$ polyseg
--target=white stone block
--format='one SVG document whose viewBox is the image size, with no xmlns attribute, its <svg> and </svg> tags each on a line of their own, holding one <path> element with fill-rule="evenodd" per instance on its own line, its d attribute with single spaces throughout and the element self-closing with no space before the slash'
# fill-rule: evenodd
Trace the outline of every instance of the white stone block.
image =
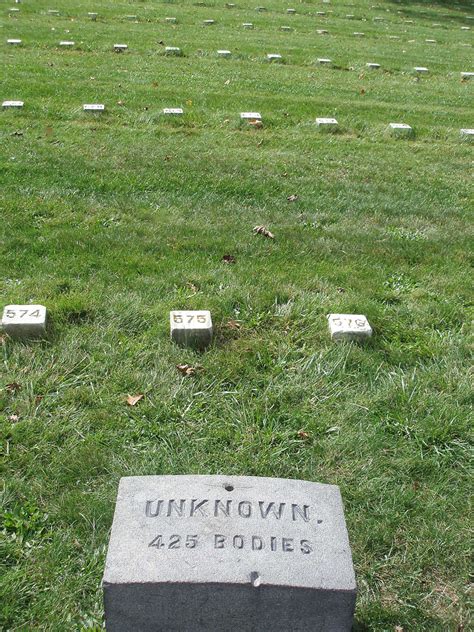
<svg viewBox="0 0 474 632">
<path fill-rule="evenodd" d="M 353 14 L 348 14 L 344 17 L 346 17 L 346 19 L 351 19 L 349 20 L 355 19 L 355 15 Z"/>
<path fill-rule="evenodd" d="M 98 17 L 98 13 L 94 12 L 88 12 L 88 17 L 91 18 L 92 21 L 96 21 L 97 17 Z"/>
<path fill-rule="evenodd" d="M 356 340 L 368 338 L 372 336 L 372 329 L 367 319 L 364 315 L 343 314 L 329 314 L 327 317 L 332 340 Z"/>
<path fill-rule="evenodd" d="M 267 60 L 271 62 L 276 61 L 282 61 L 282 55 L 280 54 L 267 54 Z"/>
<path fill-rule="evenodd" d="M 128 49 L 128 45 L 124 44 L 114 44 L 114 47 L 113 47 L 116 52 L 120 52 L 124 51 Z"/>
<path fill-rule="evenodd" d="M 375 63 L 370 62 L 365 65 L 370 69 L 380 69 L 380 64 L 376 63 Z"/>
<path fill-rule="evenodd" d="M 59 10 L 53 10 L 51 9 L 46 12 L 50 15 L 59 16 Z"/>
<path fill-rule="evenodd" d="M 165 49 L 165 55 L 172 56 L 181 56 L 182 52 L 180 48 L 178 47 L 170 46 L 166 46 Z"/>
<path fill-rule="evenodd" d="M 466 80 L 470 79 L 474 77 L 474 72 L 461 72 L 461 78 L 466 79 Z"/>
<path fill-rule="evenodd" d="M 252 122 L 257 121 L 261 121 L 262 119 L 260 113 L 256 112 L 242 112 L 240 115 L 240 119 L 244 121 L 248 121 Z"/>
<path fill-rule="evenodd" d="M 74 41 L 69 41 L 63 40 L 59 42 L 59 46 L 62 47 L 72 47 L 76 44 L 75 43 Z"/>
<path fill-rule="evenodd" d="M 466 26 L 461 26 L 461 30 L 465 31 L 469 31 L 470 29 L 470 27 Z"/>
<path fill-rule="evenodd" d="M 414 71 L 421 74 L 425 74 L 429 72 L 428 68 L 424 67 L 414 67 Z"/>
<path fill-rule="evenodd" d="M 177 23 L 177 18 L 175 17 L 166 17 L 165 20 L 165 22 L 173 24 Z"/>
<path fill-rule="evenodd" d="M 20 9 L 16 8 L 10 8 L 9 11 L 9 13 L 14 14 L 18 14 L 20 11 Z"/>
<path fill-rule="evenodd" d="M 217 51 L 217 55 L 220 57 L 224 57 L 227 58 L 231 57 L 231 51 L 222 49 Z"/>
<path fill-rule="evenodd" d="M 96 112 L 102 112 L 106 109 L 104 104 L 84 104 L 83 107 L 83 111 Z"/>
<path fill-rule="evenodd" d="M 206 26 L 214 25 L 215 24 L 215 20 L 211 19 L 208 19 L 203 21 L 203 24 Z"/>
<path fill-rule="evenodd" d="M 406 124 L 398 123 L 390 123 L 389 128 L 392 133 L 393 134 L 397 136 L 410 136 L 414 133 L 412 127 Z"/>
<path fill-rule="evenodd" d="M 296 14 L 296 10 L 293 8 L 288 8 L 286 12 L 286 13 L 291 15 Z"/>
<path fill-rule="evenodd" d="M 25 102 L 21 101 L 13 101 L 15 100 L 7 101 L 9 100 L 2 102 L 2 107 L 5 108 L 23 108 Z"/>
<path fill-rule="evenodd" d="M 243 23 L 242 25 L 244 29 L 253 29 L 254 27 L 253 23 Z"/>
<path fill-rule="evenodd" d="M 474 129 L 470 129 L 464 128 L 466 129 L 461 129 L 460 132 L 461 137 L 465 140 L 473 140 L 474 138 Z"/>
<path fill-rule="evenodd" d="M 126 14 L 125 19 L 132 21 L 137 21 L 138 19 L 137 15 L 127 15 Z"/>
<path fill-rule="evenodd" d="M 319 129 L 331 131 L 337 129 L 338 125 L 338 121 L 334 118 L 316 118 L 316 123 Z"/>
<path fill-rule="evenodd" d="M 22 40 L 20 39 L 7 39 L 7 44 L 14 45 L 20 45 L 22 44 Z"/>
<path fill-rule="evenodd" d="M 2 319 L 2 328 L 9 336 L 18 338 L 23 337 L 42 336 L 46 331 L 46 308 L 41 305 L 7 305 L 4 309 Z"/>
<path fill-rule="evenodd" d="M 354 32 L 353 35 L 357 37 L 364 37 L 365 35 L 365 33 L 361 32 Z"/>
<path fill-rule="evenodd" d="M 434 43 L 432 44 L 436 43 L 436 40 L 432 39 L 425 39 L 425 42 L 428 43 Z"/>
<path fill-rule="evenodd" d="M 317 11 L 316 14 L 318 16 L 324 16 L 327 14 L 323 11 Z"/>
<path fill-rule="evenodd" d="M 389 35 L 389 39 L 394 40 L 398 40 L 401 38 L 398 36 L 391 35 L 390 37 Z"/>
<path fill-rule="evenodd" d="M 281 31 L 286 32 L 291 32 L 293 30 L 292 27 L 288 26 L 281 26 L 280 29 Z"/>
<path fill-rule="evenodd" d="M 328 65 L 328 64 L 332 64 L 332 60 L 327 58 L 318 58 L 317 60 L 319 64 Z"/>
<path fill-rule="evenodd" d="M 179 345 L 201 348 L 208 346 L 212 342 L 213 328 L 210 310 L 198 310 L 196 311 L 170 311 L 170 321 L 171 339 Z"/>
<path fill-rule="evenodd" d="M 267 8 L 262 6 L 258 6 L 260 7 L 257 7 L 254 9 L 258 12 L 266 12 L 267 10 Z"/>
<path fill-rule="evenodd" d="M 235 3 L 226 3 L 226 8 L 231 9 L 236 7 Z"/>
<path fill-rule="evenodd" d="M 175 115 L 183 115 L 183 113 L 184 113 L 182 108 L 164 108 L 161 112 L 165 115 L 177 116 Z"/>
<path fill-rule="evenodd" d="M 317 33 L 320 35 L 327 35 L 328 33 L 328 31 L 324 29 L 317 29 Z"/>
</svg>

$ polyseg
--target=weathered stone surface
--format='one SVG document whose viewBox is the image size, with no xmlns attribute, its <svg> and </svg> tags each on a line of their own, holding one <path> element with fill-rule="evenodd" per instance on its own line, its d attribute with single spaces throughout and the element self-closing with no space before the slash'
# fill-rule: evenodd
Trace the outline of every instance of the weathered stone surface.
<svg viewBox="0 0 474 632">
<path fill-rule="evenodd" d="M 339 487 L 303 481 L 266 478 L 225 476 L 146 476 L 121 478 L 103 581 L 107 631 L 112 632 L 299 632 L 350 632 L 356 595 L 355 580 Z"/>
<path fill-rule="evenodd" d="M 4 331 L 12 337 L 21 338 L 40 336 L 44 335 L 46 331 L 46 308 L 41 305 L 7 305 L 4 309 L 2 319 L 2 326 Z"/>
</svg>

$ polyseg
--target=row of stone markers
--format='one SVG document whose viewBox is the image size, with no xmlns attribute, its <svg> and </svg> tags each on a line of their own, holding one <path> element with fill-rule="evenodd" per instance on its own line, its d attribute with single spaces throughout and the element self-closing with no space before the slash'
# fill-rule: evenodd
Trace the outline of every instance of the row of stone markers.
<svg viewBox="0 0 474 632">
<path fill-rule="evenodd" d="M 170 312 L 170 327 L 171 339 L 179 345 L 203 349 L 211 344 L 213 337 L 213 325 L 210 311 L 206 310 L 175 310 Z M 5 306 L 2 317 L 2 328 L 10 337 L 18 339 L 25 339 L 45 336 L 47 329 L 47 308 L 42 305 L 12 305 Z M 328 321 L 332 340 L 358 340 L 370 337 L 372 333 L 372 329 L 366 317 L 362 315 L 346 314 L 328 314 Z"/>
<path fill-rule="evenodd" d="M 164 51 L 164 56 L 174 56 L 179 57 L 183 56 L 183 52 L 181 48 L 176 46 L 165 46 Z M 267 53 L 265 58 L 268 62 L 279 63 L 284 63 L 285 59 L 281 53 Z M 316 63 L 320 65 L 329 66 L 339 70 L 339 67 L 329 58 L 317 58 Z M 128 44 L 120 43 L 114 43 L 111 50 L 117 53 L 123 53 L 129 49 Z M 60 40 L 57 45 L 61 48 L 71 49 L 75 47 L 75 41 L 69 40 Z M 427 74 L 431 71 L 425 66 L 414 66 L 411 71 L 416 75 Z M 232 52 L 227 49 L 218 49 L 216 53 L 218 57 L 228 58 L 232 57 Z M 23 40 L 16 38 L 8 38 L 6 44 L 13 46 L 23 46 Z M 474 72 L 470 71 L 462 71 L 459 73 L 462 80 L 466 81 L 474 77 Z M 365 65 L 369 70 L 381 70 L 381 64 L 374 62 L 366 62 Z"/>
<path fill-rule="evenodd" d="M 414 136 L 414 130 L 410 125 L 403 123 L 390 123 L 388 127 L 389 132 L 394 136 L 399 137 L 410 137 Z M 318 117 L 315 121 L 317 128 L 323 131 L 336 132 L 340 129 L 337 119 L 329 117 Z M 241 122 L 245 123 L 252 127 L 258 128 L 263 126 L 263 121 L 260 113 L 256 112 L 242 112 L 240 115 Z M 82 107 L 84 112 L 100 113 L 105 112 L 105 104 L 84 104 Z M 183 108 L 162 108 L 162 114 L 166 116 L 182 116 L 184 112 Z M 6 108 L 20 109 L 24 107 L 24 101 L 4 101 L 1 107 Z M 461 138 L 470 140 L 474 138 L 474 129 L 465 128 L 460 130 Z"/>
</svg>

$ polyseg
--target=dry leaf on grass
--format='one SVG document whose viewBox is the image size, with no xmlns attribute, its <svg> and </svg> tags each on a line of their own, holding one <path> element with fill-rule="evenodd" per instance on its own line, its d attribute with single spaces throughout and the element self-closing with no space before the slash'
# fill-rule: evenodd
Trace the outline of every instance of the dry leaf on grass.
<svg viewBox="0 0 474 632">
<path fill-rule="evenodd" d="M 203 367 L 198 365 L 199 366 L 194 367 L 190 365 L 186 364 L 179 364 L 177 365 L 176 366 L 177 370 L 181 372 L 183 376 L 193 376 L 195 375 L 197 371 L 203 370 Z"/>
<path fill-rule="evenodd" d="M 298 437 L 305 440 L 310 438 L 310 434 L 307 432 L 303 430 L 299 430 L 298 433 Z"/>
<path fill-rule="evenodd" d="M 262 225 L 263 226 L 258 226 L 254 227 L 253 232 L 256 234 L 260 234 L 271 239 L 274 239 L 274 236 L 266 227 Z"/>
<path fill-rule="evenodd" d="M 10 393 L 15 393 L 20 390 L 21 390 L 22 386 L 18 383 L 15 382 L 8 384 L 5 387 L 6 390 Z"/>
<path fill-rule="evenodd" d="M 241 324 L 237 321 L 232 319 L 228 321 L 225 326 L 227 329 L 234 330 L 238 330 L 241 328 Z"/>
<path fill-rule="evenodd" d="M 258 128 L 258 129 L 263 128 L 263 123 L 261 120 L 257 120 L 253 121 L 252 120 L 247 123 L 253 127 Z"/>
<path fill-rule="evenodd" d="M 129 395 L 127 397 L 127 404 L 131 406 L 135 406 L 144 396 L 143 394 L 138 394 L 140 395 L 133 395 L 135 396 Z"/>
<path fill-rule="evenodd" d="M 222 260 L 226 263 L 234 264 L 236 263 L 236 259 L 235 256 L 229 254 L 225 254 L 222 258 Z"/>
<path fill-rule="evenodd" d="M 297 200 L 299 196 L 295 194 L 293 194 L 289 196 L 288 195 L 287 199 L 289 202 L 293 202 Z"/>
<path fill-rule="evenodd" d="M 38 395 L 36 396 L 35 397 L 35 405 L 38 406 L 44 398 L 44 396 L 42 395 Z"/>
</svg>

